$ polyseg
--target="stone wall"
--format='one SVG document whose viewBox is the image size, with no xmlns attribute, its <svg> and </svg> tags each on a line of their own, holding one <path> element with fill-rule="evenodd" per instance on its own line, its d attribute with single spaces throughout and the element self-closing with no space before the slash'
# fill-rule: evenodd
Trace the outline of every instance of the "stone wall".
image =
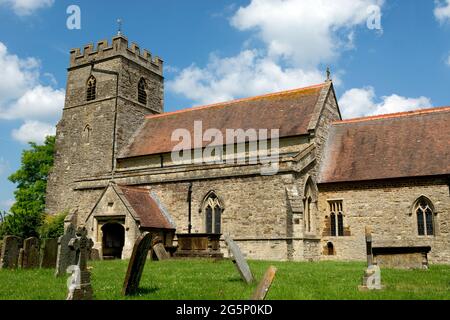
<svg viewBox="0 0 450 320">
<path fill-rule="evenodd" d="M 320 185 L 319 203 L 320 218 L 322 222 L 323 234 L 321 246 L 324 252 L 328 242 L 332 242 L 336 252 L 335 256 L 322 255 L 322 259 L 343 260 L 366 260 L 365 235 L 365 227 L 370 225 L 373 229 L 374 246 L 392 245 L 397 246 L 431 246 L 432 250 L 429 255 L 429 262 L 434 263 L 450 263 L 450 202 L 448 181 L 439 178 L 429 179 L 406 179 L 380 182 L 325 185 Z M 435 236 L 418 236 L 417 219 L 412 207 L 415 201 L 422 195 L 430 199 L 436 209 L 435 222 Z M 344 220 L 344 225 L 351 235 L 343 237 L 330 237 L 327 231 L 327 222 L 329 215 L 328 200 L 343 200 Z"/>
</svg>

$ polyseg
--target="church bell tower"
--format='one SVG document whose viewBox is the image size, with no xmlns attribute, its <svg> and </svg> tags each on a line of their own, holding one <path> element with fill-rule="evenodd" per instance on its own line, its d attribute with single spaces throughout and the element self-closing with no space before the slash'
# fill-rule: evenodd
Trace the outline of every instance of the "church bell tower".
<svg viewBox="0 0 450 320">
<path fill-rule="evenodd" d="M 146 115 L 162 113 L 164 84 L 163 71 L 163 61 L 158 57 L 152 57 L 149 51 L 140 49 L 136 43 L 129 45 L 127 38 L 120 33 L 109 44 L 107 40 L 99 41 L 96 46 L 89 44 L 84 47 L 71 50 L 67 81 L 66 98 L 62 118 L 57 126 L 55 161 L 53 170 L 49 178 L 47 190 L 46 210 L 49 215 L 71 210 L 82 205 L 76 195 L 77 183 L 103 178 L 112 177 L 116 166 L 116 156 L 143 122 Z"/>
</svg>

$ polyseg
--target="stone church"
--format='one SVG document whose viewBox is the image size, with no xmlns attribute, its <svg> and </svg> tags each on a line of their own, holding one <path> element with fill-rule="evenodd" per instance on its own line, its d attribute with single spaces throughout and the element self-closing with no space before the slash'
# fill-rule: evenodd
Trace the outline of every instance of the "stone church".
<svg viewBox="0 0 450 320">
<path fill-rule="evenodd" d="M 76 223 L 87 227 L 96 247 L 104 257 L 129 258 L 135 239 L 144 231 L 160 233 L 167 245 L 177 242 L 177 234 L 193 233 L 230 235 L 250 259 L 303 261 L 334 260 L 364 260 L 366 256 L 365 229 L 369 225 L 373 230 L 374 245 L 387 248 L 429 247 L 428 259 L 432 263 L 450 263 L 450 107 L 446 107 L 348 120 L 342 120 L 332 81 L 303 88 L 167 113 L 164 112 L 164 90 L 163 61 L 119 34 L 111 40 L 71 51 L 64 111 L 57 128 L 55 165 L 48 182 L 46 210 L 51 214 L 67 212 L 76 217 Z M 210 154 L 214 161 L 197 161 L 211 141 L 192 142 L 180 149 L 180 154 L 193 154 L 192 160 L 174 162 L 173 153 L 180 141 L 173 136 L 177 129 L 196 136 L 195 124 L 201 122 L 203 132 L 209 129 L 224 136 L 230 129 L 247 131 L 263 129 L 278 130 L 277 141 L 266 135 L 247 135 L 244 140 L 216 141 Z M 261 156 L 255 161 L 249 146 L 270 145 L 277 157 L 276 171 L 271 174 L 263 173 L 269 163 Z M 241 161 L 226 161 L 233 157 Z"/>
</svg>

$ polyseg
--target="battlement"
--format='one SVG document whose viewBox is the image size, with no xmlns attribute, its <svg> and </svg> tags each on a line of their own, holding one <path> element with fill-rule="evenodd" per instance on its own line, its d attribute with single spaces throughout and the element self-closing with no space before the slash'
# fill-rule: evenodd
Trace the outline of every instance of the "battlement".
<svg viewBox="0 0 450 320">
<path fill-rule="evenodd" d="M 98 41 L 96 48 L 91 44 L 84 46 L 83 51 L 79 48 L 72 49 L 70 52 L 70 68 L 77 67 L 87 64 L 90 64 L 93 60 L 98 61 L 110 58 L 116 56 L 123 56 L 149 69 L 162 76 L 163 72 L 163 60 L 157 56 L 153 58 L 151 53 L 147 50 L 144 49 L 142 53 L 139 46 L 133 42 L 129 48 L 128 39 L 122 35 L 118 35 L 112 39 L 112 45 L 110 46 L 107 40 Z"/>
</svg>

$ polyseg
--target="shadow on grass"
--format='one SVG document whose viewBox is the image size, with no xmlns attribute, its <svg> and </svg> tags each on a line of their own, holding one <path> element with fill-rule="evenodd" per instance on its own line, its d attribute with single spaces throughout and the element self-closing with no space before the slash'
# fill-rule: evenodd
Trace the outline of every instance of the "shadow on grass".
<svg viewBox="0 0 450 320">
<path fill-rule="evenodd" d="M 160 290 L 159 288 L 155 287 L 142 287 L 144 288 L 139 288 L 135 294 L 131 296 L 135 296 L 151 294 L 155 293 Z"/>
</svg>

